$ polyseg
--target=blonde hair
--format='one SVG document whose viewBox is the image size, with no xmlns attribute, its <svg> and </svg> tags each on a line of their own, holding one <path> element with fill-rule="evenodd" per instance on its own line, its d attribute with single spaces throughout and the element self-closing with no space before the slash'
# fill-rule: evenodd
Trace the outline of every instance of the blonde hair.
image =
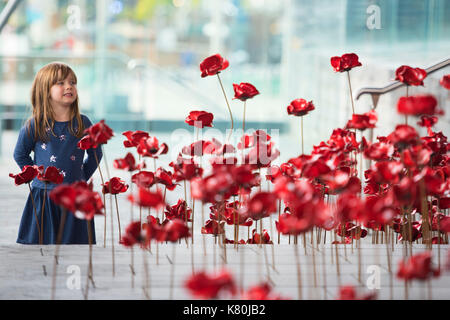
<svg viewBox="0 0 450 320">
<path fill-rule="evenodd" d="M 32 85 L 31 93 L 32 115 L 28 122 L 28 130 L 30 130 L 31 120 L 34 120 L 34 128 L 35 140 L 48 141 L 48 134 L 46 128 L 50 128 L 51 132 L 54 136 L 53 127 L 55 119 L 54 112 L 50 100 L 50 88 L 57 82 L 65 79 L 70 75 L 73 77 L 75 82 L 77 82 L 77 78 L 73 70 L 68 65 L 61 62 L 52 62 L 41 68 L 36 75 Z M 72 103 L 70 113 L 69 132 L 78 138 L 83 137 L 84 127 L 78 104 L 78 94 L 76 100 Z M 74 130 L 74 119 L 76 119 L 78 124 L 77 128 Z"/>
</svg>

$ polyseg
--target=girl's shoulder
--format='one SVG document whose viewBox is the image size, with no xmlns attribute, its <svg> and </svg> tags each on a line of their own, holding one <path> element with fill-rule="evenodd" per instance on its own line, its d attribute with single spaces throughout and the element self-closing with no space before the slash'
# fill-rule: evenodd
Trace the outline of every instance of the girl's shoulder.
<svg viewBox="0 0 450 320">
<path fill-rule="evenodd" d="M 32 117 L 31 117 L 26 120 L 25 121 L 21 129 L 21 130 L 25 130 L 29 132 L 34 132 L 35 126 L 35 119 Z"/>
<path fill-rule="evenodd" d="M 92 124 L 91 119 L 90 121 L 89 117 L 84 114 L 80 114 L 85 128 L 87 128 L 91 126 Z"/>
</svg>

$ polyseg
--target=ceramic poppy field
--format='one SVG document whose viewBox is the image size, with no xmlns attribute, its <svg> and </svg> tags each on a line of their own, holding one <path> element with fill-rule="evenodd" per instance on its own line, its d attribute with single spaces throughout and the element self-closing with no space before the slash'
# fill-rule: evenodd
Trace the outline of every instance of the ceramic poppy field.
<svg viewBox="0 0 450 320">
<path fill-rule="evenodd" d="M 377 141 L 367 141 L 363 132 L 374 129 L 379 117 L 374 109 L 364 114 L 355 114 L 350 75 L 351 68 L 363 66 L 354 53 L 331 58 L 331 71 L 346 72 L 353 116 L 343 128 L 336 128 L 322 141 L 315 143 L 311 154 L 305 154 L 303 143 L 303 118 L 316 109 L 312 101 L 297 99 L 288 104 L 286 116 L 301 117 L 301 143 L 298 157 L 284 159 L 272 137 L 263 129 L 245 130 L 246 104 L 260 92 L 250 83 L 233 84 L 234 98 L 243 101 L 244 121 L 236 144 L 232 138 L 237 132 L 220 72 L 231 71 L 228 61 L 219 55 L 208 57 L 200 64 L 201 78 L 217 77 L 230 117 L 230 129 L 220 138 L 199 141 L 200 131 L 213 126 L 214 114 L 204 111 L 187 111 L 186 124 L 195 128 L 197 138 L 179 150 L 176 159 L 166 159 L 170 146 L 149 133 L 141 131 L 122 132 L 124 157 L 109 162 L 98 159 L 101 184 L 79 182 L 64 185 L 57 168 L 25 167 L 20 174 L 10 174 L 16 185 L 27 184 L 35 177 L 59 185 L 48 193 L 64 214 L 73 214 L 87 221 L 88 230 L 95 216 L 97 246 L 54 246 L 8 247 L 1 249 L 20 254 L 22 259 L 34 254 L 33 266 L 22 274 L 25 278 L 40 279 L 37 288 L 28 290 L 25 282 L 15 294 L 28 298 L 55 299 L 295 299 L 450 299 L 448 234 L 450 230 L 449 165 L 447 138 L 439 128 L 438 117 L 444 113 L 433 94 L 408 96 L 408 86 L 424 85 L 425 70 L 401 65 L 396 72 L 396 80 L 405 83 L 406 95 L 399 100 L 395 111 L 405 116 L 405 122 L 397 125 L 388 136 L 377 136 Z M 101 147 L 113 138 L 119 139 L 103 120 L 86 129 L 78 147 L 84 150 Z M 70 289 L 64 269 L 71 265 L 80 266 L 83 276 L 77 290 Z M 450 90 L 450 78 L 448 74 L 441 79 L 442 90 Z M 8 272 L 19 272 L 14 263 L 3 263 Z M 110 176 L 110 165 L 126 177 Z M 425 127 L 428 133 L 421 137 L 415 127 Z M 366 159 L 372 164 L 366 168 Z"/>
</svg>

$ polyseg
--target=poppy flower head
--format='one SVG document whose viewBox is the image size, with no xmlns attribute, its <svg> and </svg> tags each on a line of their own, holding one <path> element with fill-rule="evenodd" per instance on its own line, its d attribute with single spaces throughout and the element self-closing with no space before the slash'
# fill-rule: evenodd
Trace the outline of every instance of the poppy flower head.
<svg viewBox="0 0 450 320">
<path fill-rule="evenodd" d="M 145 189 L 146 188 L 139 187 L 137 194 L 131 195 L 128 196 L 128 198 L 131 202 L 143 207 L 160 209 L 159 208 L 165 205 L 162 194 L 158 188 L 157 192 L 152 192 Z"/>
<path fill-rule="evenodd" d="M 201 228 L 201 233 L 204 234 L 211 234 L 215 236 L 219 235 L 220 234 L 224 234 L 224 226 L 225 222 L 219 222 L 215 220 L 208 220 L 204 223 L 206 224 Z"/>
<path fill-rule="evenodd" d="M 277 212 L 277 198 L 274 193 L 266 192 L 259 192 L 254 195 L 248 200 L 247 209 L 247 216 L 254 220 L 258 220 L 262 218 L 267 217 L 272 213 Z"/>
<path fill-rule="evenodd" d="M 22 172 L 18 174 L 13 175 L 15 174 L 10 173 L 9 176 L 14 179 L 16 187 L 17 186 L 26 183 L 28 183 L 32 181 L 38 174 L 38 168 L 36 165 L 30 166 L 31 165 L 27 165 L 23 167 Z"/>
<path fill-rule="evenodd" d="M 444 75 L 440 80 L 440 85 L 448 90 L 450 90 L 450 74 L 446 74 L 448 75 Z"/>
<path fill-rule="evenodd" d="M 81 139 L 80 140 L 77 145 L 81 150 L 87 150 L 93 148 L 97 148 L 97 146 L 93 141 L 92 139 L 88 134 Z"/>
<path fill-rule="evenodd" d="M 138 130 L 136 131 L 126 131 L 122 133 L 127 139 L 128 140 L 123 141 L 123 144 L 125 148 L 136 147 L 138 146 L 141 139 L 144 138 L 148 138 L 149 134 L 148 133 L 143 131 Z"/>
<path fill-rule="evenodd" d="M 103 215 L 103 211 L 104 205 L 102 201 L 101 196 L 96 192 L 92 191 L 91 186 L 86 183 L 73 183 L 72 186 L 76 192 L 75 204 L 76 210 L 73 212 L 76 217 L 80 219 L 89 220 L 93 219 L 95 215 Z"/>
<path fill-rule="evenodd" d="M 270 284 L 266 282 L 264 282 L 250 288 L 245 292 L 243 294 L 242 299 L 247 300 L 287 300 L 290 298 L 286 298 L 281 296 L 277 294 L 273 294 L 272 292 L 272 288 Z"/>
<path fill-rule="evenodd" d="M 101 120 L 101 121 L 93 125 L 86 129 L 85 128 L 85 133 L 87 133 L 90 137 L 92 141 L 92 142 L 95 146 L 101 144 L 106 144 L 108 140 L 112 138 L 114 134 L 112 129 L 107 125 L 106 125 L 104 120 Z"/>
<path fill-rule="evenodd" d="M 397 125 L 395 129 L 392 133 L 388 135 L 387 139 L 392 143 L 399 149 L 401 150 L 411 145 L 414 145 L 418 143 L 419 139 L 418 133 L 417 132 L 413 127 L 406 125 Z"/>
<path fill-rule="evenodd" d="M 189 156 L 193 157 L 194 156 L 200 156 L 198 157 L 208 154 L 213 154 L 215 151 L 215 145 L 210 141 L 200 140 L 182 148 L 182 153 Z"/>
<path fill-rule="evenodd" d="M 191 111 L 187 117 L 186 116 L 185 123 L 186 123 L 191 126 L 194 126 L 198 128 L 211 127 L 213 127 L 212 123 L 214 118 L 214 114 L 204 111 Z"/>
<path fill-rule="evenodd" d="M 352 119 L 347 122 L 346 128 L 349 129 L 357 129 L 362 131 L 368 128 L 375 128 L 375 125 L 378 119 L 378 117 L 376 111 L 372 109 L 368 112 L 363 114 L 354 114 L 352 115 Z"/>
<path fill-rule="evenodd" d="M 109 180 L 111 181 L 107 181 L 101 186 L 103 186 L 102 191 L 104 194 L 110 193 L 112 194 L 116 194 L 123 193 L 127 191 L 129 186 L 121 179 L 117 177 L 114 177 Z"/>
<path fill-rule="evenodd" d="M 178 184 L 174 184 L 173 181 L 173 176 L 171 172 L 164 169 L 160 167 L 156 170 L 155 175 L 154 174 L 156 183 L 159 183 L 164 185 L 167 189 L 171 191 L 175 189 Z"/>
<path fill-rule="evenodd" d="M 421 253 L 411 256 L 408 260 L 404 261 L 404 260 L 400 261 L 398 268 L 397 275 L 398 278 L 408 280 L 415 280 L 413 279 L 421 280 L 425 280 L 430 278 L 439 276 L 440 273 L 438 269 L 434 269 L 432 265 L 432 259 L 430 250 L 425 252 Z"/>
<path fill-rule="evenodd" d="M 164 225 L 162 231 L 163 236 L 156 240 L 163 241 L 167 241 L 174 242 L 180 240 L 178 239 L 187 238 L 191 236 L 191 234 L 189 228 L 185 223 L 184 221 L 176 218 L 176 219 L 171 220 L 165 224 Z"/>
<path fill-rule="evenodd" d="M 423 69 L 419 68 L 413 68 L 409 66 L 403 65 L 398 68 L 397 69 L 395 73 L 396 75 L 395 80 L 397 80 L 406 84 L 406 85 L 417 86 L 424 85 L 423 81 L 426 77 L 427 76 L 427 72 Z"/>
<path fill-rule="evenodd" d="M 145 162 L 141 163 L 143 164 L 136 165 L 136 161 L 132 153 L 127 153 L 125 157 L 124 158 L 114 159 L 113 164 L 114 168 L 121 170 L 126 170 L 130 172 L 140 169 L 144 168 L 145 166 Z"/>
<path fill-rule="evenodd" d="M 305 99 L 299 98 L 301 99 L 297 99 L 293 100 L 287 108 L 287 113 L 290 115 L 299 116 L 303 116 L 315 109 L 315 107 L 312 102 L 312 101 L 307 102 Z"/>
<path fill-rule="evenodd" d="M 248 244 L 273 244 L 273 243 L 270 238 L 270 236 L 267 230 L 265 229 L 263 229 L 262 235 L 256 232 L 256 229 L 253 229 L 252 232 L 252 238 L 247 241 Z"/>
<path fill-rule="evenodd" d="M 437 109 L 437 105 L 438 103 L 436 98 L 432 95 L 414 95 L 416 96 L 402 97 L 397 101 L 397 111 L 402 114 L 409 115 L 417 116 L 424 115 L 429 115 L 431 116 L 436 114 L 441 115 L 443 114 L 443 110 Z"/>
<path fill-rule="evenodd" d="M 185 288 L 194 296 L 198 298 L 205 299 L 213 299 L 217 298 L 221 295 L 228 293 L 232 295 L 236 294 L 236 287 L 235 282 L 232 276 L 228 271 L 223 269 L 219 273 L 215 274 L 208 274 L 204 271 L 198 272 L 190 276 L 185 283 Z"/>
<path fill-rule="evenodd" d="M 212 76 L 217 74 L 221 71 L 225 69 L 229 66 L 229 64 L 228 60 L 224 59 L 220 54 L 215 54 L 203 60 L 200 64 L 201 77 Z"/>
<path fill-rule="evenodd" d="M 422 115 L 420 118 L 420 121 L 417 122 L 417 125 L 424 127 L 430 128 L 434 126 L 438 121 L 438 118 L 435 116 Z"/>
<path fill-rule="evenodd" d="M 374 300 L 376 297 L 376 293 L 372 293 L 359 296 L 354 286 L 341 286 L 339 290 L 339 295 L 337 299 L 338 300 Z"/>
<path fill-rule="evenodd" d="M 50 183 L 59 184 L 63 182 L 64 178 L 64 177 L 56 167 L 52 166 L 47 167 L 44 171 L 44 166 L 39 166 L 38 169 L 38 173 L 37 178 L 42 181 L 46 183 Z"/>
<path fill-rule="evenodd" d="M 330 60 L 332 66 L 335 72 L 339 72 L 350 71 L 352 68 L 357 67 L 362 65 L 359 61 L 359 57 L 354 53 L 348 53 L 341 56 L 342 57 L 336 56 L 332 57 Z"/>
<path fill-rule="evenodd" d="M 179 219 L 183 221 L 191 221 L 191 219 L 192 209 L 189 208 L 185 200 L 181 199 L 179 199 L 176 205 L 171 206 L 167 205 L 166 207 L 165 214 L 168 220 Z"/>
<path fill-rule="evenodd" d="M 71 212 L 75 212 L 77 209 L 76 205 L 77 191 L 72 185 L 62 184 L 56 187 L 51 191 L 49 195 L 51 200 L 56 204 L 62 207 Z"/>
<path fill-rule="evenodd" d="M 126 227 L 125 232 L 120 240 L 120 243 L 126 247 L 131 247 L 135 245 L 136 244 L 143 244 L 145 241 L 145 236 L 142 232 L 141 222 L 137 221 L 133 222 L 132 222 Z"/>
<path fill-rule="evenodd" d="M 137 153 L 144 157 L 149 157 L 157 159 L 160 155 L 165 154 L 167 154 L 168 151 L 168 147 L 166 143 L 159 144 L 159 140 L 155 137 L 150 136 L 146 137 L 142 137 L 139 141 L 139 143 L 137 146 Z"/>
<path fill-rule="evenodd" d="M 150 188 L 156 182 L 155 180 L 154 173 L 149 171 L 141 171 L 137 173 L 133 175 L 132 174 L 131 181 L 134 183 L 139 187 L 144 188 Z"/>
<path fill-rule="evenodd" d="M 235 93 L 234 99 L 238 99 L 242 101 L 246 101 L 248 99 L 252 98 L 257 95 L 259 94 L 259 92 L 252 84 L 248 83 L 240 83 L 239 85 L 237 84 L 233 84 L 234 93 Z"/>
</svg>

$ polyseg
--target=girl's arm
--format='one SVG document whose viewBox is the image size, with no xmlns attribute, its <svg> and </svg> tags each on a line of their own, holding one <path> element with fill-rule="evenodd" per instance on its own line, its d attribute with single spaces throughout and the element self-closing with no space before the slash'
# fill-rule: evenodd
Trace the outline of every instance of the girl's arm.
<svg viewBox="0 0 450 320">
<path fill-rule="evenodd" d="M 97 168 L 97 161 L 98 160 L 99 165 L 102 158 L 102 152 L 100 144 L 96 149 L 92 148 L 87 150 L 87 158 L 84 160 L 83 165 L 83 169 L 86 181 L 88 181 L 94 173 Z M 92 124 L 92 123 L 88 117 L 84 115 L 82 115 L 82 117 L 85 129 L 89 128 Z M 97 159 L 96 160 L 95 155 L 96 154 L 97 155 Z"/>
<path fill-rule="evenodd" d="M 30 155 L 32 150 L 34 149 L 35 142 L 34 139 L 34 129 L 32 123 L 29 127 L 29 129 L 27 124 L 22 127 L 19 133 L 18 139 L 14 151 L 14 159 L 21 169 L 26 165 L 35 165 Z"/>
<path fill-rule="evenodd" d="M 91 177 L 97 168 L 97 161 L 95 157 L 95 154 L 97 154 L 97 158 L 99 163 L 99 165 L 102 158 L 102 152 L 100 144 L 96 149 L 92 148 L 87 150 L 87 157 L 84 161 L 83 165 L 83 169 L 86 181 L 88 181 Z"/>
</svg>

